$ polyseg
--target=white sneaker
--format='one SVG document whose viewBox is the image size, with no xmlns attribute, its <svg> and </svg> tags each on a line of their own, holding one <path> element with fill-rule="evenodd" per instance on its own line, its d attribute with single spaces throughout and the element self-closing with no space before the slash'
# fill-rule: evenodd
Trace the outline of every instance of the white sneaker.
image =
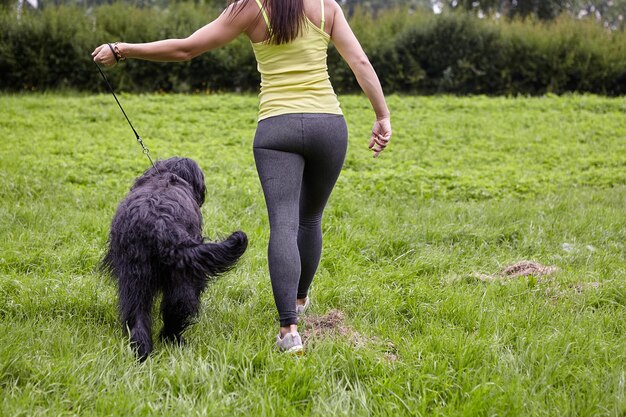
<svg viewBox="0 0 626 417">
<path fill-rule="evenodd" d="M 310 303 L 309 297 L 307 296 L 305 300 L 305 304 L 303 305 L 296 305 L 296 311 L 297 315 L 302 315 L 308 310 Z"/>
<path fill-rule="evenodd" d="M 281 339 L 280 332 L 276 338 L 276 346 L 282 351 L 288 353 L 300 353 L 303 349 L 303 345 L 300 336 L 298 332 L 286 333 Z"/>
</svg>

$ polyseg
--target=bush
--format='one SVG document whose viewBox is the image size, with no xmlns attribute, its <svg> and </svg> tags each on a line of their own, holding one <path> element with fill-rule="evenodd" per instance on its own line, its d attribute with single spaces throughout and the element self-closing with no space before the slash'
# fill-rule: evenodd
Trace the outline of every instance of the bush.
<svg viewBox="0 0 626 417">
<path fill-rule="evenodd" d="M 626 94 L 626 50 L 624 33 L 616 32 L 612 34 L 593 22 L 585 21 L 575 21 L 562 17 L 549 25 L 532 22 L 514 22 L 503 31 L 503 36 L 508 46 L 507 58 L 516 64 L 508 68 L 510 92 L 522 92 L 532 94 L 542 94 L 546 92 L 559 94 L 574 91 L 613 95 Z"/>
<path fill-rule="evenodd" d="M 350 22 L 379 75 L 386 92 L 476 94 L 532 94 L 579 92 L 619 95 L 626 93 L 626 35 L 622 32 L 610 32 L 594 22 L 562 17 L 550 23 L 527 21 L 496 21 L 460 14 L 435 15 L 396 9 L 373 16 L 357 9 Z M 90 53 L 97 45 L 109 41 L 145 42 L 171 37 L 185 37 L 218 15 L 218 11 L 210 7 L 187 2 L 173 4 L 166 8 L 137 8 L 120 2 L 89 9 L 64 6 L 47 8 L 42 11 L 25 10 L 19 19 L 15 10 L 0 9 L 0 23 L 4 29 L 0 33 L 0 91 L 25 91 L 69 88 L 90 91 L 102 91 L 102 81 L 91 60 Z M 158 91 L 188 92 L 201 91 L 257 91 L 259 80 L 253 53 L 248 40 L 243 36 L 230 44 L 185 63 L 156 63 L 133 60 L 107 72 L 116 89 L 135 92 Z M 328 63 L 334 86 L 338 92 L 358 92 L 358 86 L 351 71 L 331 44 Z"/>
<path fill-rule="evenodd" d="M 404 79 L 409 81 L 401 89 L 410 91 L 431 93 L 448 92 L 460 94 L 500 93 L 503 88 L 500 76 L 504 68 L 502 41 L 497 30 L 468 15 L 449 15 L 433 20 L 426 26 L 410 28 L 406 33 L 398 37 L 394 48 L 402 68 Z M 423 70 L 419 77 L 411 76 L 418 73 L 419 69 Z"/>
<path fill-rule="evenodd" d="M 18 21 L 13 13 L 4 13 L 0 19 L 3 29 L 0 35 L 0 70 L 3 74 L 0 83 L 0 88 L 11 90 L 41 90 L 49 88 L 75 87 L 82 88 L 88 83 L 93 66 L 87 50 L 92 44 L 87 28 L 88 22 L 83 14 L 78 8 L 60 7 L 56 9 L 48 9 L 40 14 L 25 13 Z"/>
</svg>

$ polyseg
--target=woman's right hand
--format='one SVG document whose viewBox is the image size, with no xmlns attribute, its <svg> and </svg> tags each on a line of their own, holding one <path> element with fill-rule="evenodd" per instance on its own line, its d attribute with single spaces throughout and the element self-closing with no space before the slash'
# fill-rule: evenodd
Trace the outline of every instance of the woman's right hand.
<svg viewBox="0 0 626 417">
<path fill-rule="evenodd" d="M 370 139 L 369 147 L 374 153 L 373 157 L 378 157 L 381 152 L 386 148 L 389 143 L 392 133 L 390 118 L 389 116 L 383 118 L 377 119 L 374 124 L 372 129 L 372 133 Z"/>
<path fill-rule="evenodd" d="M 105 43 L 99 46 L 93 51 L 91 55 L 92 55 L 93 59 L 96 63 L 101 64 L 107 67 L 114 66 L 117 62 L 114 52 L 111 48 L 110 44 Z"/>
</svg>

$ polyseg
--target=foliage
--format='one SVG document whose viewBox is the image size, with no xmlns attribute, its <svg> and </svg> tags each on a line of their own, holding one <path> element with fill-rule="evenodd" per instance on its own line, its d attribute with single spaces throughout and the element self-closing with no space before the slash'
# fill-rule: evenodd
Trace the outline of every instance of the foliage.
<svg viewBox="0 0 626 417">
<path fill-rule="evenodd" d="M 499 93 L 499 85 L 492 85 L 499 82 L 505 59 L 505 53 L 501 45 L 499 34 L 495 28 L 485 25 L 466 15 L 444 16 L 428 25 L 415 26 L 398 38 L 394 46 L 404 71 L 395 81 L 400 85 L 394 90 L 407 91 L 467 93 Z M 409 75 L 419 73 L 421 77 L 412 79 Z M 417 70 L 422 69 L 421 75 Z"/>
<path fill-rule="evenodd" d="M 479 18 L 465 13 L 446 13 L 439 15 L 395 9 L 373 15 L 364 9 L 357 9 L 351 19 L 351 24 L 378 72 L 386 92 L 478 94 L 534 94 L 574 92 L 590 92 L 618 96 L 626 92 L 626 33 L 608 30 L 590 20 L 578 20 L 562 17 L 550 23 L 529 19 L 509 22 Z M 218 11 L 211 6 L 177 3 L 163 9 L 154 7 L 139 8 L 119 3 L 88 9 L 65 6 L 25 12 L 19 19 L 13 10 L 0 12 L 0 70 L 5 75 L 0 80 L 0 91 L 36 91 L 67 88 L 101 92 L 102 82 L 91 61 L 90 53 L 97 45 L 121 39 L 131 42 L 142 42 L 171 37 L 185 37 L 215 17 Z M 243 36 L 232 43 L 185 63 L 155 63 L 133 60 L 107 71 L 117 89 L 137 92 L 160 91 L 184 92 L 207 91 L 257 91 L 259 80 L 253 53 L 248 40 Z M 358 87 L 352 73 L 335 49 L 330 47 L 328 63 L 332 81 L 338 92 L 356 92 Z"/>
<path fill-rule="evenodd" d="M 479 1 L 465 0 L 449 0 L 445 2 L 451 8 L 461 8 L 472 11 L 479 11 L 485 13 L 493 13 L 497 12 L 509 17 L 522 17 L 535 16 L 543 20 L 548 20 L 553 19 L 566 11 L 569 5 L 567 1 L 559 0 L 526 0 L 522 1 L 510 0 L 483 0 Z"/>
<path fill-rule="evenodd" d="M 511 19 L 532 18 L 543 20 L 551 20 L 565 14 L 571 17 L 590 16 L 597 20 L 602 22 L 605 26 L 624 30 L 626 21 L 626 0 L 525 0 L 521 1 L 517 0 L 336 0 L 345 6 L 350 16 L 358 9 L 366 9 L 371 12 L 375 13 L 395 7 L 405 7 L 410 9 L 433 10 L 444 12 L 451 10 L 462 10 L 479 15 L 496 15 Z"/>
<path fill-rule="evenodd" d="M 366 146 L 373 115 L 364 97 L 340 96 L 351 133 L 346 163 L 324 216 L 324 254 L 311 294 L 313 316 L 339 309 L 356 339 L 329 335 L 310 340 L 304 358 L 283 356 L 271 348 L 278 327 L 267 271 L 268 218 L 251 151 L 258 99 L 250 95 L 121 95 L 121 100 L 154 157 L 192 156 L 207 173 L 208 199 L 203 208 L 205 234 L 212 239 L 240 228 L 248 233 L 251 245 L 238 267 L 210 286 L 203 298 L 203 311 L 181 348 L 157 343 L 155 355 L 143 364 L 137 364 L 117 320 L 115 286 L 96 270 L 116 204 L 148 163 L 110 95 L 91 96 L 26 94 L 0 96 L 0 415 L 95 415 L 413 416 L 474 415 L 541 416 L 555 415 L 618 416 L 625 413 L 626 277 L 626 159 L 625 100 L 582 96 L 519 98 L 389 97 L 396 132 L 391 146 L 376 160 Z M 561 268 L 555 276 L 531 276 L 483 282 L 476 276 L 493 274 L 522 258 Z M 310 329 L 307 317 L 299 328 Z"/>
</svg>

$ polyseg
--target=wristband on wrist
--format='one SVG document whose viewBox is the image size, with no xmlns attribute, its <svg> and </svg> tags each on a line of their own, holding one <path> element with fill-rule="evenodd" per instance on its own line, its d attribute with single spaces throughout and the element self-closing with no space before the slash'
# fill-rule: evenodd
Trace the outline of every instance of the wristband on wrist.
<svg viewBox="0 0 626 417">
<path fill-rule="evenodd" d="M 119 42 L 115 42 L 113 46 L 114 54 L 116 56 L 116 60 L 119 62 L 120 61 L 125 61 L 126 59 L 126 58 L 121 52 L 118 46 Z"/>
<path fill-rule="evenodd" d="M 115 49 L 113 45 L 109 43 L 107 43 L 107 44 L 111 51 L 116 61 L 116 63 L 119 62 L 120 58 L 118 56 L 115 51 Z"/>
</svg>

